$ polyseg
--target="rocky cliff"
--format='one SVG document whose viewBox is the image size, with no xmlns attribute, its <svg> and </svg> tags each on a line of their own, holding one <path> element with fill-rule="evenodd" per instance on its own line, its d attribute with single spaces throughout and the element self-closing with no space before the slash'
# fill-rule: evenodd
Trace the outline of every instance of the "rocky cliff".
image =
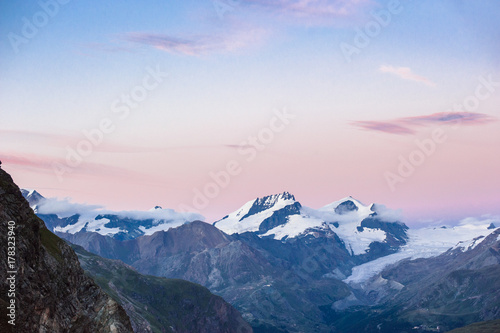
<svg viewBox="0 0 500 333">
<path fill-rule="evenodd" d="M 0 243 L 2 247 L 0 254 L 0 306 L 2 310 L 0 324 L 0 331 L 5 332 L 117 332 L 132 332 L 131 323 L 123 308 L 106 294 L 88 277 L 84 273 L 73 250 L 63 241 L 48 230 L 42 221 L 33 212 L 8 173 L 0 168 Z M 12 309 L 6 309 L 13 303 Z"/>
</svg>

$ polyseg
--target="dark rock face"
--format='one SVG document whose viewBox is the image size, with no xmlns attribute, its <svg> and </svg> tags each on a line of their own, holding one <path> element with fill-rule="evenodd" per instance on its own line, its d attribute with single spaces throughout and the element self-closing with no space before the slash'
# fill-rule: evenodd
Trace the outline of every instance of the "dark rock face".
<svg viewBox="0 0 500 333">
<path fill-rule="evenodd" d="M 248 217 L 256 214 L 270 208 L 275 205 L 278 200 L 294 200 L 295 202 L 295 197 L 291 194 L 285 191 L 284 193 L 277 195 L 266 196 L 261 198 L 256 199 L 252 206 L 249 210 L 248 213 L 241 218 L 240 221 Z"/>
<path fill-rule="evenodd" d="M 15 258 L 16 280 L 16 319 L 14 332 L 132 332 L 132 328 L 128 317 L 122 307 L 109 297 L 89 278 L 84 274 L 72 249 L 63 241 L 48 230 L 42 221 L 33 212 L 10 176 L 0 168 L 0 232 L 1 244 L 7 244 L 8 221 L 15 221 L 15 240 L 16 254 Z M 2 312 L 1 331 L 8 332 L 12 330 L 12 325 L 5 323 L 7 305 L 11 301 L 7 296 L 9 288 L 7 284 L 7 271 L 13 270 L 7 267 L 7 251 L 0 251 L 0 300 Z"/>
<path fill-rule="evenodd" d="M 280 225 L 287 224 L 289 215 L 296 215 L 300 214 L 301 205 L 298 201 L 294 203 L 274 212 L 271 216 L 263 220 L 259 226 L 259 234 L 263 234 L 272 229 Z"/>
<path fill-rule="evenodd" d="M 59 218 L 57 215 L 53 214 L 37 214 L 37 216 L 41 218 L 44 222 L 46 226 L 49 230 L 53 231 L 56 226 L 64 227 L 68 225 L 73 225 L 77 223 L 80 217 L 81 216 L 77 214 L 69 217 L 63 218 Z"/>
<path fill-rule="evenodd" d="M 252 327 L 244 321 L 240 314 L 220 297 L 211 294 L 209 290 L 199 285 L 182 280 L 159 278 L 140 274 L 129 266 L 118 260 L 105 259 L 96 255 L 89 253 L 79 246 L 73 245 L 82 266 L 88 274 L 94 278 L 102 289 L 112 296 L 124 307 L 131 319 L 135 333 L 152 332 L 166 332 L 189 333 L 193 332 L 210 333 L 252 333 Z"/>
<path fill-rule="evenodd" d="M 154 220 L 152 219 L 138 220 L 130 218 L 122 217 L 115 215 L 107 214 L 102 215 L 95 216 L 95 220 L 107 219 L 110 221 L 103 226 L 109 228 L 119 228 L 126 231 L 113 234 L 113 238 L 120 240 L 124 240 L 131 239 L 144 235 L 143 231 L 139 229 L 139 225 L 148 228 L 153 227 Z"/>
<path fill-rule="evenodd" d="M 353 211 L 358 211 L 358 207 L 352 202 L 353 201 L 347 200 L 338 205 L 335 209 L 335 213 L 340 214 L 338 215 L 343 215 Z"/>
<path fill-rule="evenodd" d="M 393 247 L 397 247 L 406 244 L 408 239 L 407 230 L 409 229 L 404 223 L 396 222 L 386 222 L 378 218 L 376 212 L 370 217 L 366 218 L 362 220 L 361 225 L 360 223 L 361 228 L 375 228 L 380 229 L 386 232 L 387 236 L 386 240 L 387 244 Z"/>
<path fill-rule="evenodd" d="M 269 275 L 273 268 L 263 255 L 245 243 L 234 239 L 213 226 L 203 222 L 196 221 L 165 232 L 158 232 L 150 236 L 144 236 L 135 240 L 124 242 L 125 247 L 135 243 L 140 254 L 139 258 L 134 261 L 129 259 L 126 262 L 137 268 L 141 272 L 154 275 L 175 278 L 181 278 L 207 286 L 213 291 L 219 291 L 226 287 L 245 283 L 256 276 Z"/>
</svg>

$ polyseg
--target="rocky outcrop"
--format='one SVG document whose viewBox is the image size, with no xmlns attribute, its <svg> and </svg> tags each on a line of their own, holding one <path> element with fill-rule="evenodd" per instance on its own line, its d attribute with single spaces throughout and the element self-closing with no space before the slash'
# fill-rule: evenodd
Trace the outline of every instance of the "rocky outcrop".
<svg viewBox="0 0 500 333">
<path fill-rule="evenodd" d="M 338 214 L 341 215 L 343 215 L 354 211 L 358 211 L 358 207 L 350 200 L 345 200 L 347 201 L 343 202 L 336 207 L 334 211 Z"/>
<path fill-rule="evenodd" d="M 259 226 L 259 234 L 264 234 L 270 230 L 280 225 L 287 224 L 289 215 L 296 215 L 300 214 L 301 203 L 295 201 L 294 203 L 274 212 L 271 216 L 263 220 Z"/>
<path fill-rule="evenodd" d="M 240 218 L 240 221 L 250 216 L 257 214 L 270 208 L 277 202 L 281 200 L 286 200 L 295 201 L 295 196 L 287 192 L 283 192 L 283 193 L 276 195 L 265 196 L 265 197 L 256 199 L 246 214 Z"/>
<path fill-rule="evenodd" d="M 1 331 L 30 332 L 132 332 L 132 327 L 124 309 L 107 295 L 88 277 L 84 273 L 73 250 L 62 240 L 50 232 L 39 218 L 33 212 L 10 176 L 0 168 L 0 238 L 3 250 L 7 245 L 15 247 L 15 254 L 4 250 L 0 251 L 0 301 L 2 310 Z M 8 317 L 4 310 L 15 299 L 15 326 L 5 322 Z M 15 259 L 9 267 L 7 255 Z M 8 283 L 7 277 L 13 277 Z M 14 289 L 15 297 L 11 293 Z"/>
</svg>

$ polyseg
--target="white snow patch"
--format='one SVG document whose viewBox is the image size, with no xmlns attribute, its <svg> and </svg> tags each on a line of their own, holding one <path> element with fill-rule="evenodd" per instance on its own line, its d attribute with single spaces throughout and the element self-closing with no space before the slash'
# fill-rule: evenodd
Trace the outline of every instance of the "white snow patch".
<svg viewBox="0 0 500 333">
<path fill-rule="evenodd" d="M 82 230 L 86 225 L 86 230 L 89 232 L 96 232 L 102 235 L 113 235 L 120 232 L 120 228 L 108 228 L 104 226 L 111 221 L 109 219 L 103 218 L 98 220 L 86 218 L 84 217 L 80 217 L 77 223 L 63 227 L 58 227 L 54 228 L 54 231 L 74 234 Z"/>
<path fill-rule="evenodd" d="M 203 216 L 196 213 L 184 212 L 177 212 L 171 209 L 164 209 L 158 208 L 147 211 L 113 211 L 104 209 L 100 206 L 83 204 L 72 203 L 67 199 L 46 199 L 36 207 L 37 213 L 42 214 L 55 214 L 60 218 L 64 218 L 76 215 L 80 215 L 78 221 L 74 224 L 61 227 L 55 227 L 54 231 L 74 234 L 86 227 L 86 231 L 98 233 L 102 235 L 113 235 L 122 232 L 128 231 L 120 228 L 108 228 L 104 226 L 111 221 L 107 218 L 95 219 L 99 215 L 113 215 L 122 218 L 126 218 L 139 221 L 148 220 L 153 220 L 153 226 L 146 229 L 143 225 L 138 228 L 147 235 L 150 235 L 157 231 L 164 230 L 179 226 L 185 223 L 196 220 L 204 220 Z"/>
<path fill-rule="evenodd" d="M 336 228 L 332 225 L 329 227 L 344 241 L 346 248 L 350 251 L 352 255 L 360 255 L 365 253 L 369 249 L 369 245 L 374 242 L 381 242 L 385 241 L 386 237 L 386 233 L 382 230 L 377 228 L 363 228 L 363 231 L 358 231 L 355 226 L 347 224 L 343 224 Z"/>
<path fill-rule="evenodd" d="M 352 255 L 359 255 L 365 253 L 371 243 L 375 241 L 382 242 L 386 239 L 386 234 L 382 229 L 363 228 L 363 232 L 358 230 L 362 220 L 370 216 L 374 212 L 369 208 L 373 205 L 365 206 L 355 199 L 348 197 L 328 205 L 318 210 L 315 210 L 304 206 L 301 213 L 324 221 L 328 223 L 331 230 L 337 234 L 344 242 L 346 248 L 350 251 Z M 336 214 L 334 211 L 337 206 L 348 200 L 352 201 L 358 207 L 358 211 L 353 211 L 342 215 Z M 332 223 L 338 222 L 338 228 Z"/>
<path fill-rule="evenodd" d="M 248 232 L 254 232 L 259 230 L 259 227 L 263 220 L 271 216 L 276 211 L 295 203 L 295 201 L 290 199 L 283 199 L 279 196 L 276 201 L 272 206 L 265 210 L 242 219 L 249 211 L 257 199 L 248 202 L 238 210 L 230 214 L 225 218 L 215 223 L 216 227 L 228 234 Z M 272 199 L 276 197 L 270 196 L 264 204 L 269 204 Z"/>
<path fill-rule="evenodd" d="M 446 228 L 433 227 L 416 229 L 409 229 L 407 232 L 409 239 L 408 243 L 404 246 L 398 252 L 366 263 L 353 268 L 352 273 L 344 282 L 352 284 L 356 284 L 363 283 L 382 271 L 388 266 L 396 263 L 404 259 L 410 259 L 425 258 L 437 256 L 445 252 L 456 245 L 461 243 L 470 249 L 476 246 L 488 235 L 495 229 L 487 229 L 490 223 L 482 223 L 466 224 L 464 219 L 458 226 Z M 484 235 L 484 238 L 480 238 L 478 242 L 473 242 L 473 239 Z"/>
<path fill-rule="evenodd" d="M 167 231 L 172 228 L 175 228 L 182 225 L 186 223 L 185 221 L 171 221 L 173 222 L 163 223 L 159 224 L 151 227 L 152 228 L 147 228 L 143 226 L 140 226 L 139 229 L 146 235 L 151 235 L 158 231 Z"/>
<path fill-rule="evenodd" d="M 316 227 L 321 227 L 324 222 L 320 219 L 307 217 L 300 215 L 290 215 L 286 224 L 281 225 L 274 228 L 270 230 L 262 236 L 268 236 L 274 234 L 274 239 L 282 240 L 285 237 L 293 238 L 303 233 L 306 229 Z"/>
<path fill-rule="evenodd" d="M 479 236 L 478 238 L 470 239 L 471 240 L 459 241 L 452 249 L 452 250 L 456 249 L 460 249 L 463 252 L 465 252 L 473 249 L 483 241 L 487 238 L 483 236 Z"/>
</svg>

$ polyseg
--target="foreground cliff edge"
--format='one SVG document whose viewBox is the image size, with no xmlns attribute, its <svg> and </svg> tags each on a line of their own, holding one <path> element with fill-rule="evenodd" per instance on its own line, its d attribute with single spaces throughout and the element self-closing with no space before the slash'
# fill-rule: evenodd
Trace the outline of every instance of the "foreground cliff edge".
<svg viewBox="0 0 500 333">
<path fill-rule="evenodd" d="M 2 247 L 0 254 L 0 304 L 1 310 L 0 331 L 7 332 L 132 332 L 132 326 L 124 309 L 106 294 L 88 277 L 84 273 L 73 250 L 63 241 L 48 230 L 42 221 L 33 212 L 8 173 L 0 168 L 0 235 Z"/>
</svg>

